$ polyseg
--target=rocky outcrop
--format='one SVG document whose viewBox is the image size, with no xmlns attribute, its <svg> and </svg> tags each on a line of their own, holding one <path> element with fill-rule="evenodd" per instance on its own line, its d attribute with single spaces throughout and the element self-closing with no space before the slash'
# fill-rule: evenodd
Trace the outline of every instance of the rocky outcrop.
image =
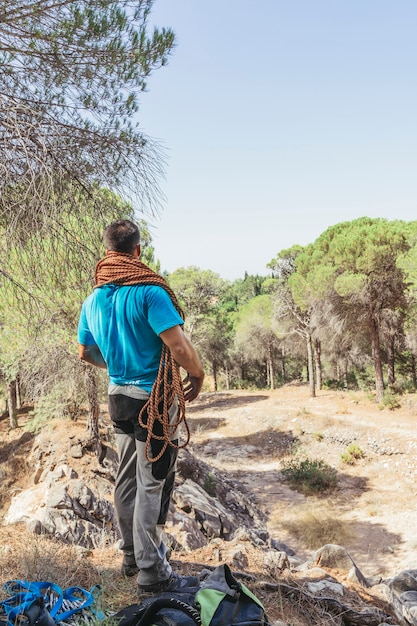
<svg viewBox="0 0 417 626">
<path fill-rule="evenodd" d="M 399 574 L 387 583 L 388 588 L 387 597 L 393 607 L 398 618 L 402 622 L 417 626 L 417 570 L 408 570 Z"/>
<path fill-rule="evenodd" d="M 365 578 L 344 547 L 329 544 L 316 551 L 305 562 L 300 562 L 289 547 L 270 536 L 265 528 L 265 516 L 238 481 L 232 481 L 196 458 L 188 451 L 182 451 L 179 464 L 178 481 L 174 492 L 166 531 L 172 548 L 190 552 L 209 546 L 218 561 L 229 562 L 234 569 L 243 572 L 247 570 L 253 550 L 276 581 L 280 581 L 284 572 L 305 577 L 303 585 L 297 586 L 282 582 L 270 583 L 270 588 L 290 597 L 307 599 L 330 613 L 343 616 L 343 624 L 378 626 L 383 624 L 417 626 L 417 569 L 403 572 L 391 580 L 370 580 Z M 86 453 L 82 441 L 69 440 L 67 454 L 58 453 L 47 439 L 40 439 L 35 442 L 28 461 L 34 467 L 33 484 L 12 498 L 4 523 L 9 524 L 24 522 L 32 532 L 52 535 L 64 542 L 90 548 L 117 543 L 119 537 L 112 502 L 113 485 L 116 468 L 116 458 L 110 446 L 106 447 L 103 465 L 98 465 L 96 457 Z M 357 607 L 349 599 L 349 586 L 358 586 L 379 598 L 381 606 Z M 336 571 L 343 574 L 342 579 L 331 574 Z M 82 463 L 82 473 L 74 459 Z"/>
<path fill-rule="evenodd" d="M 103 545 L 103 540 L 115 542 L 118 537 L 117 527 L 115 521 L 113 505 L 107 500 L 96 493 L 81 479 L 74 477 L 75 471 L 70 479 L 65 471 L 54 474 L 61 477 L 54 481 L 49 478 L 48 482 L 38 484 L 13 497 L 7 514 L 4 520 L 6 524 L 25 522 L 31 531 L 38 534 L 48 534 L 65 542 L 88 548 L 93 548 Z"/>
</svg>

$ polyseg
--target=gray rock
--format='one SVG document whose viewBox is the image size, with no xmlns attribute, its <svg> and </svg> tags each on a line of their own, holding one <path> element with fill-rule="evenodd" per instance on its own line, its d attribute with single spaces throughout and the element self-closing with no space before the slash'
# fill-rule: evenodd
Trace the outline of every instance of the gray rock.
<svg viewBox="0 0 417 626">
<path fill-rule="evenodd" d="M 174 536 L 176 540 L 187 552 L 191 552 L 204 546 L 207 545 L 207 538 L 203 533 L 198 522 L 185 514 L 181 512 L 175 512 L 170 518 L 167 526 L 170 528 L 170 534 Z"/>
<path fill-rule="evenodd" d="M 318 595 L 329 592 L 335 594 L 342 596 L 344 595 L 344 588 L 342 584 L 326 579 L 318 581 L 312 582 L 307 582 L 306 586 L 309 592 L 313 595 Z"/>
<path fill-rule="evenodd" d="M 396 616 L 401 620 L 413 626 L 417 626 L 417 570 L 406 570 L 391 580 L 388 585 L 391 592 L 391 605 L 393 606 Z"/>
<path fill-rule="evenodd" d="M 369 585 L 366 579 L 357 567 L 347 551 L 344 547 L 332 544 L 327 544 L 312 554 L 311 559 L 307 562 L 307 566 L 309 565 L 343 570 L 347 572 L 349 581 L 361 584 L 363 586 L 368 587 Z"/>
<path fill-rule="evenodd" d="M 276 539 L 270 538 L 269 541 L 270 547 L 276 550 L 281 552 L 285 552 L 288 556 L 295 556 L 295 551 L 284 543 L 285 542 L 274 540 Z"/>
<path fill-rule="evenodd" d="M 229 559 L 230 557 L 233 567 L 234 567 L 240 570 L 244 570 L 248 567 L 249 563 L 248 559 L 246 555 L 242 550 L 236 549 L 237 550 L 229 554 Z"/>
<path fill-rule="evenodd" d="M 191 513 L 196 521 L 198 521 L 204 534 L 209 538 L 216 537 L 230 537 L 234 526 L 234 521 L 232 517 L 224 507 L 214 498 L 210 496 L 196 483 L 190 479 L 186 479 L 173 493 L 173 502 L 182 510 L 187 513 Z"/>
<path fill-rule="evenodd" d="M 82 446 L 79 442 L 78 444 L 72 445 L 71 444 L 70 451 L 70 456 L 73 458 L 82 458 L 83 454 L 83 451 Z"/>
<path fill-rule="evenodd" d="M 290 563 L 286 552 L 279 552 L 275 550 L 269 550 L 265 553 L 264 562 L 265 566 L 271 571 L 276 572 L 281 572 L 286 569 L 290 569 Z"/>
</svg>

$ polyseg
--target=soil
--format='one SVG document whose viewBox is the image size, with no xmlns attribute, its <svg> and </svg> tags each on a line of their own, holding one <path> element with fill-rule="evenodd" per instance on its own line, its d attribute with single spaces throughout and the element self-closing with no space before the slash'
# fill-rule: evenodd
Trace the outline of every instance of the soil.
<svg viewBox="0 0 417 626">
<path fill-rule="evenodd" d="M 269 392 L 228 392 L 202 395 L 189 406 L 188 413 L 192 436 L 192 449 L 206 462 L 244 483 L 258 504 L 268 510 L 267 527 L 272 537 L 287 544 L 301 560 L 309 557 L 314 550 L 326 543 L 336 543 L 344 546 L 365 576 L 391 577 L 406 569 L 417 569 L 417 542 L 415 531 L 417 524 L 417 443 L 415 432 L 417 409 L 417 396 L 412 394 L 401 397 L 401 406 L 393 410 L 379 408 L 374 399 L 360 393 L 320 391 L 315 398 L 310 398 L 308 387 L 291 385 Z M 283 462 L 294 457 L 298 458 L 319 459 L 337 469 L 338 487 L 329 494 L 308 497 L 289 488 L 280 471 Z M 364 454 L 350 465 L 341 459 L 350 444 L 356 444 Z M 330 534 L 325 531 L 330 525 Z"/>
<path fill-rule="evenodd" d="M 187 407 L 187 419 L 191 432 L 190 450 L 209 465 L 244 484 L 255 502 L 268 512 L 267 528 L 273 538 L 286 544 L 302 562 L 316 549 L 329 542 L 345 546 L 364 576 L 389 578 L 406 569 L 417 569 L 417 561 L 415 529 L 417 525 L 417 443 L 414 431 L 417 412 L 417 394 L 401 396 L 401 406 L 394 410 L 380 410 L 374 400 L 361 393 L 320 390 L 315 398 L 309 398 L 309 389 L 302 385 L 289 385 L 273 391 L 233 391 L 203 394 Z M 32 470 L 25 465 L 32 438 L 25 430 L 9 431 L 6 417 L 0 420 L 0 439 L 2 456 L 8 454 L 7 466 L 13 469 L 13 480 L 4 480 L 0 487 L 0 519 L 5 515 L 12 494 L 33 484 Z M 337 469 L 338 485 L 332 492 L 308 497 L 291 489 L 281 473 L 282 463 L 291 458 L 319 459 Z M 364 455 L 351 465 L 343 462 L 341 456 L 353 442 L 360 447 Z M 69 429 L 74 437 L 85 428 L 85 420 L 79 420 L 61 430 L 61 439 L 67 446 Z M 19 425 L 23 425 L 28 416 L 19 415 Z M 54 440 L 59 441 L 59 430 L 54 430 Z M 103 404 L 103 424 L 108 420 Z M 203 552 L 194 559 L 204 558 Z"/>
</svg>

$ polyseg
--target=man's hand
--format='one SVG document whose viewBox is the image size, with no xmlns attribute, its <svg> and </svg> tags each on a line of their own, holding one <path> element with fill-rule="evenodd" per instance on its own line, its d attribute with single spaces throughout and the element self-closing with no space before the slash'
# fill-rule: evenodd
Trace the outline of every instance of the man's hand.
<svg viewBox="0 0 417 626">
<path fill-rule="evenodd" d="M 191 376 L 189 374 L 183 379 L 184 393 L 184 397 L 185 401 L 191 402 L 193 400 L 197 397 L 202 387 L 204 379 L 204 373 L 201 377 Z"/>
<path fill-rule="evenodd" d="M 202 387 L 204 379 L 204 372 L 198 356 L 193 346 L 184 333 L 181 327 L 177 325 L 161 333 L 160 337 L 170 350 L 172 355 L 175 360 L 188 374 L 183 381 L 184 385 L 184 400 L 191 401 L 197 397 Z"/>
</svg>

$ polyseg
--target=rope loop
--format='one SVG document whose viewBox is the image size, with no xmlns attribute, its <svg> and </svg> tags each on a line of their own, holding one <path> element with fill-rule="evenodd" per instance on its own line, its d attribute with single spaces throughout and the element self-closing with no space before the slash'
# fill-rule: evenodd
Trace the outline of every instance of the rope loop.
<svg viewBox="0 0 417 626">
<path fill-rule="evenodd" d="M 161 359 L 157 376 L 153 386 L 149 399 L 140 412 L 138 418 L 140 426 L 147 430 L 147 436 L 145 444 L 145 454 L 148 461 L 152 463 L 158 461 L 169 447 L 176 449 L 184 448 L 188 445 L 190 438 L 190 430 L 186 420 L 184 396 L 180 368 L 173 358 L 167 346 L 163 343 Z M 185 428 L 186 434 L 184 443 L 176 443 L 175 435 L 182 423 Z M 165 442 L 158 454 L 152 456 L 151 444 L 153 439 Z M 170 410 L 176 399 L 178 403 L 178 409 L 176 419 L 170 419 Z M 159 422 L 162 428 L 163 435 L 157 435 L 154 431 L 155 422 Z M 143 419 L 146 412 L 147 418 L 146 423 Z"/>
</svg>

